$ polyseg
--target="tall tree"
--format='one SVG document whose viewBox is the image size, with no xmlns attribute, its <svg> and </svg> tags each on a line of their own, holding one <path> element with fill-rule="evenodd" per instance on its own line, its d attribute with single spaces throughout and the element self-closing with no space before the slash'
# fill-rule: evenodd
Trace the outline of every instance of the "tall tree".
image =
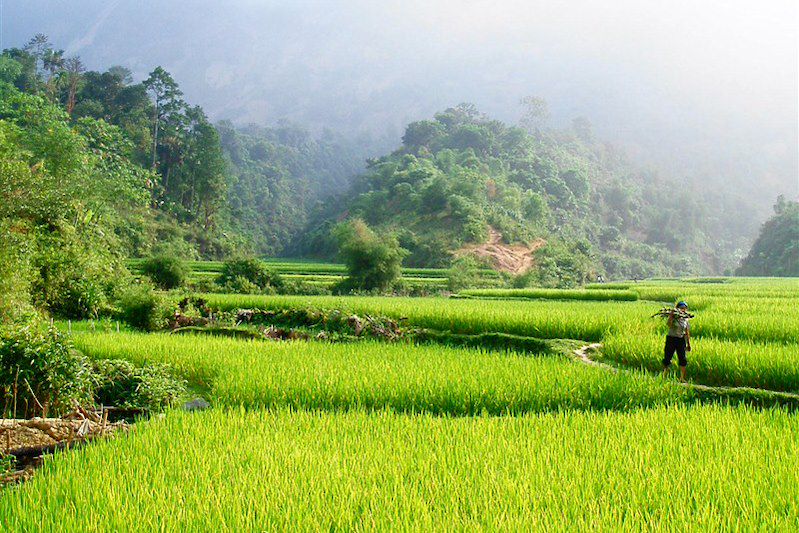
<svg viewBox="0 0 799 533">
<path fill-rule="evenodd" d="M 520 104 L 523 108 L 523 114 L 519 122 L 520 126 L 529 132 L 535 134 L 539 134 L 550 118 L 550 114 L 548 104 L 544 98 L 533 96 L 526 96 L 520 100 Z"/>
<path fill-rule="evenodd" d="M 83 64 L 79 57 L 75 56 L 67 59 L 64 64 L 67 84 L 67 92 L 66 111 L 71 116 L 76 103 L 76 98 L 79 86 L 82 80 L 82 76 L 85 71 Z"/>
<path fill-rule="evenodd" d="M 183 94 L 178 85 L 169 73 L 158 65 L 144 82 L 145 87 L 152 97 L 154 106 L 153 119 L 153 138 L 152 161 L 152 170 L 156 171 L 158 161 L 159 129 L 166 121 L 175 122 L 176 115 L 180 115 L 184 110 L 186 105 L 182 98 Z M 167 182 L 168 186 L 168 177 L 166 177 Z"/>
</svg>

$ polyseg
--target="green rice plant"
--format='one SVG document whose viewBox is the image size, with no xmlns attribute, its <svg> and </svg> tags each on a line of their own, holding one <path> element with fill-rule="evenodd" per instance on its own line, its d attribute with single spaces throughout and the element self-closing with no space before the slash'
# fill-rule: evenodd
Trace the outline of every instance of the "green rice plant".
<svg viewBox="0 0 799 533">
<path fill-rule="evenodd" d="M 799 521 L 799 453 L 799 417 L 780 410 L 709 407 L 659 408 L 628 413 L 568 412 L 512 417 L 453 418 L 356 411 L 337 413 L 270 410 L 216 409 L 199 414 L 175 413 L 137 425 L 131 434 L 56 456 L 30 482 L 6 490 L 0 502 L 0 528 L 4 531 L 240 531 L 330 530 L 429 531 L 437 530 L 590 531 L 794 531 Z"/>
<path fill-rule="evenodd" d="M 687 354 L 689 359 L 688 376 L 691 381 L 707 385 L 749 387 L 791 392 L 799 392 L 799 344 L 763 343 L 743 340 L 731 341 L 704 337 L 692 339 L 692 351 Z M 603 343 L 602 353 L 604 357 L 627 367 L 655 372 L 661 372 L 665 340 L 663 336 L 631 331 L 623 334 L 619 333 L 608 336 Z"/>
<path fill-rule="evenodd" d="M 585 285 L 585 289 L 592 290 L 627 290 L 631 288 L 635 287 L 635 284 L 630 282 L 617 282 L 612 283 L 591 283 Z"/>
<path fill-rule="evenodd" d="M 560 289 L 527 288 L 523 289 L 475 289 L 463 290 L 458 294 L 479 297 L 502 298 L 556 299 L 571 300 L 582 300 L 605 301 L 615 300 L 620 301 L 633 301 L 638 300 L 638 293 L 630 290 L 608 290 Z"/>
<path fill-rule="evenodd" d="M 210 388 L 215 403 L 253 407 L 293 406 L 297 408 L 335 410 L 361 408 L 454 415 L 490 414 L 499 415 L 567 409 L 608 409 L 621 410 L 664 403 L 689 401 L 692 395 L 687 389 L 637 373 L 614 374 L 561 357 L 539 357 L 436 346 L 416 346 L 370 342 L 350 344 L 324 344 L 308 342 L 274 343 L 194 336 L 115 334 L 78 335 L 74 341 L 85 353 L 95 358 L 120 358 L 138 363 L 169 363 L 190 380 Z"/>
<path fill-rule="evenodd" d="M 565 338 L 600 341 L 608 330 L 647 323 L 652 312 L 652 304 L 639 302 L 547 301 L 519 301 L 485 300 L 476 305 L 475 300 L 432 298 L 363 297 L 323 297 L 239 295 L 208 295 L 203 296 L 212 307 L 227 311 L 243 308 L 277 309 L 292 308 L 338 309 L 361 315 L 367 314 L 387 316 L 398 319 L 405 318 L 408 325 L 458 333 L 471 333 L 499 332 L 545 338 Z"/>
<path fill-rule="evenodd" d="M 472 300 L 432 298 L 255 296 L 226 294 L 222 295 L 205 295 L 212 307 L 227 310 L 242 308 L 278 309 L 300 307 L 347 310 L 359 314 L 377 314 L 398 318 L 405 317 L 410 325 L 460 333 L 500 332 L 546 338 L 571 338 L 599 342 L 608 331 L 625 331 L 631 328 L 657 329 L 659 323 L 649 318 L 663 304 L 649 301 L 625 302 L 559 301 L 481 300 L 478 305 Z M 700 311 L 692 323 L 693 335 L 733 340 L 792 343 L 799 339 L 799 298 L 768 298 L 754 299 L 695 295 L 688 299 L 691 309 Z"/>
</svg>

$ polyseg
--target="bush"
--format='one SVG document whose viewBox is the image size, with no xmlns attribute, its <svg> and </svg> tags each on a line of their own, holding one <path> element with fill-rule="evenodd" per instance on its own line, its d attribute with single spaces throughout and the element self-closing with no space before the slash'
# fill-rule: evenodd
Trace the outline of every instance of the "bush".
<svg viewBox="0 0 799 533">
<path fill-rule="evenodd" d="M 129 286 L 122 294 L 120 300 L 120 318 L 133 327 L 141 330 L 152 331 L 162 329 L 166 326 L 170 313 L 170 309 L 164 297 L 156 293 L 150 285 L 143 284 Z"/>
<path fill-rule="evenodd" d="M 183 286 L 185 282 L 187 274 L 187 269 L 183 261 L 176 257 L 168 255 L 159 255 L 148 258 L 142 265 L 142 272 L 146 275 L 159 287 L 167 290 L 177 288 Z"/>
<path fill-rule="evenodd" d="M 28 250 L 33 247 L 32 239 L 22 231 L 6 221 L 0 220 L 0 324 L 7 322 L 22 322 L 33 317 L 35 313 L 31 301 L 30 287 L 32 276 Z"/>
<path fill-rule="evenodd" d="M 475 286 L 479 278 L 479 266 L 475 258 L 470 256 L 465 256 L 454 260 L 451 267 L 447 272 L 447 286 L 449 291 L 454 292 L 467 288 Z"/>
<path fill-rule="evenodd" d="M 58 416 L 71 410 L 74 402 L 85 404 L 91 400 L 90 387 L 90 369 L 86 358 L 74 349 L 67 339 L 53 327 L 43 332 L 34 325 L 21 328 L 0 330 L 0 387 L 3 393 L 3 417 Z"/>
<path fill-rule="evenodd" d="M 107 310 L 120 281 L 126 279 L 128 274 L 118 258 L 97 243 L 104 238 L 97 232 L 82 233 L 67 226 L 59 226 L 54 229 L 39 228 L 36 233 L 37 246 L 30 260 L 33 273 L 31 291 L 34 305 L 58 316 L 75 319 L 95 318 Z"/>
<path fill-rule="evenodd" d="M 225 293 L 246 294 L 260 294 L 266 291 L 243 276 L 237 276 L 231 279 L 230 279 L 222 286 Z M 272 287 L 266 286 L 270 288 Z"/>
<path fill-rule="evenodd" d="M 339 253 L 347 267 L 348 277 L 336 289 L 341 292 L 346 292 L 354 290 L 367 291 L 388 291 L 397 281 L 401 275 L 401 262 L 407 251 L 401 248 L 396 237 L 392 235 L 380 238 L 360 218 L 347 223 L 343 223 L 336 228 L 335 233 L 339 243 Z"/>
<path fill-rule="evenodd" d="M 565 243 L 554 240 L 550 240 L 547 244 L 536 251 L 535 258 L 536 267 L 529 272 L 514 279 L 513 287 L 522 288 L 534 285 L 543 287 L 560 288 L 568 288 L 580 286 L 595 279 L 596 271 L 593 260 L 590 254 L 590 245 L 580 241 Z"/>
<path fill-rule="evenodd" d="M 186 382 L 174 376 L 170 366 L 163 364 L 152 364 L 142 367 L 137 367 L 127 360 L 97 360 L 92 363 L 94 395 L 96 403 L 127 408 L 139 408 L 151 411 L 158 411 L 174 406 L 186 396 Z"/>
<path fill-rule="evenodd" d="M 280 290 L 283 286 L 283 280 L 278 274 L 269 270 L 262 261 L 254 258 L 236 258 L 225 261 L 216 283 L 224 287 L 230 286 L 234 287 L 238 285 L 248 286 L 250 285 L 244 285 L 242 280 L 245 280 L 261 290 L 257 292 L 267 291 L 270 289 Z"/>
</svg>

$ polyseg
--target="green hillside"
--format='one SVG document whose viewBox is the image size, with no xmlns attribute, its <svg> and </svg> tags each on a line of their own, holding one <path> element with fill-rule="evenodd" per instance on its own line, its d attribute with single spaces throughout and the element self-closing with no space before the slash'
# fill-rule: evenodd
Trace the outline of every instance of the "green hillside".
<svg viewBox="0 0 799 533">
<path fill-rule="evenodd" d="M 775 207 L 775 215 L 762 226 L 760 233 L 747 256 L 736 273 L 743 276 L 770 276 L 793 277 L 799 276 L 799 203 L 786 201 L 781 196 Z"/>
<path fill-rule="evenodd" d="M 369 161 L 367 171 L 356 179 L 351 189 L 316 214 L 306 235 L 300 241 L 296 249 L 303 254 L 332 257 L 336 247 L 329 235 L 330 227 L 343 218 L 361 218 L 378 230 L 396 232 L 403 247 L 410 251 L 406 265 L 438 267 L 450 264 L 451 252 L 469 243 L 484 242 L 492 228 L 501 234 L 505 244 L 531 242 L 542 237 L 548 244 L 537 253 L 537 263 L 555 273 L 570 276 L 580 282 L 601 275 L 619 279 L 715 272 L 733 267 L 734 229 L 719 223 L 718 211 L 723 203 L 705 201 L 691 190 L 676 187 L 659 174 L 634 168 L 613 147 L 595 140 L 584 121 L 565 131 L 528 131 L 488 118 L 466 103 L 434 115 L 433 119 L 408 124 L 400 148 L 388 155 Z"/>
</svg>

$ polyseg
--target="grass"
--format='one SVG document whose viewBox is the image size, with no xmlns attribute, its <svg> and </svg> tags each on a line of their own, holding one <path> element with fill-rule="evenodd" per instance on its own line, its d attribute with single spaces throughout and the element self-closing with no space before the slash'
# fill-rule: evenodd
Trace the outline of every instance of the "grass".
<svg viewBox="0 0 799 533">
<path fill-rule="evenodd" d="M 653 405 L 690 401 L 690 392 L 674 384 L 635 373 L 609 374 L 601 369 L 587 366 L 563 357 L 542 357 L 435 346 L 413 346 L 372 342 L 349 344 L 326 344 L 307 342 L 273 343 L 222 338 L 119 333 L 80 335 L 75 338 L 76 346 L 92 357 L 128 359 L 137 363 L 168 362 L 195 384 L 210 388 L 214 403 L 256 408 L 290 406 L 295 408 L 332 410 L 389 408 L 399 412 L 424 412 L 442 415 L 469 415 L 480 414 L 505 415 L 567 409 L 598 409 L 623 410 Z"/>
<path fill-rule="evenodd" d="M 212 400 L 214 410 L 194 414 L 175 412 L 138 424 L 130 435 L 55 456 L 32 481 L 0 494 L 0 531 L 32 531 L 473 530 L 671 531 L 675 530 L 794 531 L 799 523 L 799 453 L 799 414 L 787 410 L 738 406 L 741 391 L 726 391 L 727 404 L 701 405 L 714 391 L 694 391 L 650 374 L 659 372 L 665 323 L 648 317 L 666 303 L 686 298 L 698 315 L 692 322 L 694 351 L 690 354 L 689 379 L 713 385 L 743 385 L 799 392 L 799 292 L 796 280 L 730 280 L 647 281 L 557 294 L 560 299 L 477 299 L 206 295 L 211 305 L 232 311 L 240 307 L 340 309 L 356 313 L 408 318 L 402 324 L 433 329 L 431 340 L 494 347 L 497 351 L 414 344 L 269 342 L 198 336 L 178 336 L 73 328 L 76 345 L 92 356 L 172 363 Z M 570 360 L 559 353 L 575 346 L 568 338 L 604 342 L 604 357 L 635 371 L 614 373 Z M 606 300 L 617 291 L 635 293 L 640 301 Z M 513 353 L 507 346 L 526 346 L 539 355 Z M 602 301 L 584 300 L 586 292 L 601 294 Z M 761 405 L 776 403 L 765 392 Z M 580 299 L 563 299 L 564 294 L 581 294 Z"/>
<path fill-rule="evenodd" d="M 316 282 L 325 281 L 331 282 L 343 278 L 347 274 L 345 264 L 330 263 L 296 259 L 270 258 L 264 260 L 269 269 L 291 279 Z M 437 284 L 445 285 L 447 281 L 448 270 L 441 268 L 431 268 L 403 267 L 402 276 L 405 281 L 412 284 L 418 283 Z M 189 272 L 188 280 L 193 281 L 212 279 L 221 273 L 224 263 L 220 261 L 186 261 Z M 490 269 L 479 269 L 479 277 L 485 281 L 499 281 L 500 273 Z M 129 259 L 126 264 L 133 272 L 140 273 L 145 259 Z"/>
<path fill-rule="evenodd" d="M 643 323 L 652 312 L 652 306 L 635 302 L 545 301 L 522 301 L 482 300 L 478 303 L 468 299 L 377 297 L 335 297 L 236 295 L 208 295 L 203 295 L 211 307 L 227 310 L 242 308 L 276 309 L 295 308 L 340 309 L 362 315 L 369 314 L 405 318 L 410 325 L 445 331 L 474 334 L 489 332 L 498 332 L 545 338 L 574 338 L 593 341 L 601 340 L 608 330 L 624 325 L 624 322 Z"/>
<path fill-rule="evenodd" d="M 310 307 L 324 309 L 344 309 L 360 314 L 379 314 L 397 318 L 406 317 L 411 325 L 461 333 L 499 332 L 546 338 L 575 338 L 590 341 L 599 341 L 609 332 L 658 331 L 663 322 L 649 318 L 666 302 L 641 300 L 633 302 L 568 300 L 529 300 L 498 299 L 482 300 L 477 304 L 471 299 L 364 297 L 229 295 L 204 295 L 211 306 L 224 310 L 243 308 L 273 309 L 299 307 Z M 687 299 L 698 317 L 691 322 L 694 336 L 733 340 L 794 344 L 799 338 L 799 292 L 792 292 L 789 285 L 780 286 L 779 290 L 766 290 L 767 297 L 748 297 L 746 293 L 736 296 L 733 283 L 724 284 L 725 292 L 718 296 L 706 290 L 720 286 L 695 284 L 694 292 L 676 293 L 678 299 Z M 602 294 L 607 290 L 591 290 L 586 292 Z"/>
<path fill-rule="evenodd" d="M 0 527 L 6 531 L 106 531 L 441 530 L 511 530 L 646 531 L 677 530 L 792 531 L 799 522 L 799 456 L 794 448 L 799 438 L 799 418 L 781 411 L 754 411 L 743 408 L 659 408 L 629 413 L 570 412 L 512 417 L 447 418 L 362 411 L 334 413 L 282 410 L 216 410 L 199 414 L 169 413 L 165 419 L 147 421 L 127 436 L 57 456 L 30 483 L 7 490 L 0 501 Z"/>
<path fill-rule="evenodd" d="M 719 340 L 711 338 L 697 338 L 692 343 L 693 352 L 688 353 L 691 379 L 698 383 L 717 386 L 751 387 L 790 392 L 799 392 L 799 344 L 790 344 Z M 661 361 L 663 356 L 664 338 L 659 335 L 645 335 L 615 334 L 604 339 L 602 353 L 606 358 L 628 367 L 657 372 L 662 371 Z"/>
<path fill-rule="evenodd" d="M 638 293 L 630 290 L 601 290 L 603 291 L 576 289 L 543 289 L 529 288 L 527 289 L 474 289 L 461 291 L 459 294 L 468 296 L 498 298 L 556 299 L 571 300 L 608 301 L 612 300 L 625 301 L 634 301 L 639 299 Z"/>
</svg>

